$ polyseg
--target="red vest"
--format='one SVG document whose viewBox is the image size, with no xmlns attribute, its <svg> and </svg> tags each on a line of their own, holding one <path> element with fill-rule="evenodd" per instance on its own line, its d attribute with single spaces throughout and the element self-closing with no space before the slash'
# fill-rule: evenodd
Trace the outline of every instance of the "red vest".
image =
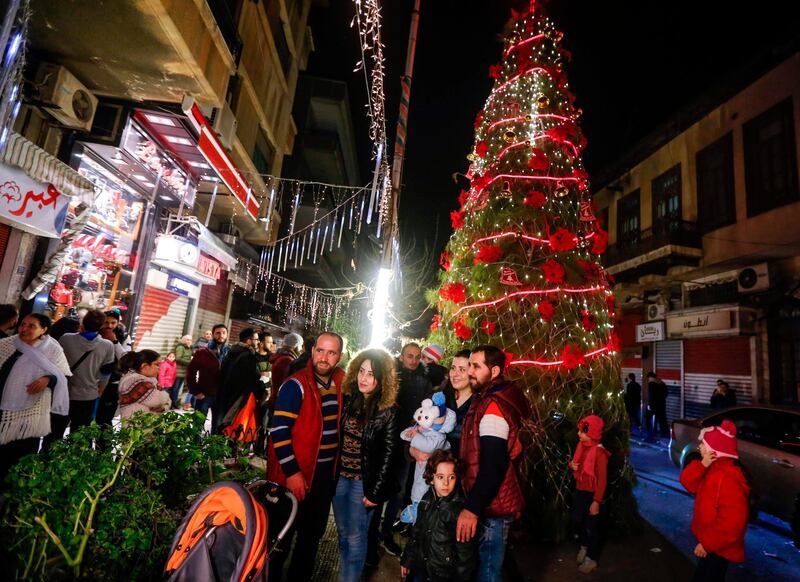
<svg viewBox="0 0 800 582">
<path fill-rule="evenodd" d="M 303 388 L 303 397 L 300 410 L 291 431 L 292 448 L 301 473 L 310 487 L 312 483 L 321 441 L 323 420 L 322 421 L 321 398 L 313 371 L 313 362 L 309 360 L 308 366 L 290 377 L 298 380 Z M 267 478 L 282 485 L 286 484 L 286 477 L 281 468 L 274 450 L 273 441 L 271 435 L 268 440 Z M 337 391 L 338 412 L 337 426 L 341 418 L 342 404 L 342 397 L 341 388 L 345 373 L 339 368 L 335 368 L 332 379 Z M 337 465 L 338 459 L 331 464 L 331 478 L 333 478 Z"/>
<path fill-rule="evenodd" d="M 475 400 L 472 404 L 463 421 L 460 447 L 460 457 L 465 467 L 462 483 L 466 494 L 470 492 L 478 476 L 480 460 L 480 446 L 479 427 L 481 419 L 492 402 L 497 404 L 509 425 L 509 431 L 507 449 L 510 460 L 503 481 L 497 494 L 490 504 L 483 510 L 483 517 L 499 517 L 510 516 L 519 517 L 525 504 L 516 466 L 522 450 L 519 440 L 519 431 L 522 421 L 531 415 L 529 402 L 515 384 L 508 382 L 500 390 L 481 396 L 475 393 Z"/>
</svg>

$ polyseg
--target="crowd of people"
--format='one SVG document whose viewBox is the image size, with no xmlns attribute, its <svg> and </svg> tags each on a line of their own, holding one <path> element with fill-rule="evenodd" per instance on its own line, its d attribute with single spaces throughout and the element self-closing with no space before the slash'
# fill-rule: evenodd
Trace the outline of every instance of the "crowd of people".
<svg viewBox="0 0 800 582">
<path fill-rule="evenodd" d="M 211 416 L 211 431 L 237 438 L 232 428 L 245 401 L 257 402 L 257 452 L 267 458 L 267 478 L 287 487 L 299 502 L 299 512 L 282 550 L 271 557 L 270 580 L 311 581 L 318 550 L 332 508 L 338 534 L 341 582 L 359 581 L 367 567 L 377 565 L 381 552 L 398 558 L 404 579 L 423 581 L 501 580 L 510 525 L 521 515 L 525 504 L 518 468 L 524 449 L 524 425 L 531 417 L 530 403 L 520 389 L 505 377 L 506 356 L 498 346 L 482 345 L 453 353 L 446 369 L 443 346 L 406 343 L 396 358 L 383 349 L 366 349 L 346 362 L 344 338 L 330 331 L 305 339 L 296 333 L 287 333 L 279 346 L 265 329 L 244 328 L 232 345 L 225 325 L 217 324 L 195 343 L 185 335 L 165 357 L 148 348 L 134 352 L 118 312 L 89 311 L 78 321 L 53 323 L 41 314 L 30 314 L 19 320 L 15 309 L 0 305 L 0 481 L 22 456 L 47 449 L 54 440 L 93 421 L 109 425 L 116 414 L 124 421 L 136 412 L 161 413 L 171 409 L 192 409 Z M 729 562 L 742 561 L 750 491 L 737 457 L 735 425 L 726 421 L 701 433 L 702 460 L 690 462 L 681 475 L 681 483 L 697 497 L 692 529 L 698 540 L 695 553 L 700 559 L 695 580 L 721 580 Z M 569 468 L 574 478 L 571 519 L 578 547 L 577 571 L 588 574 L 598 569 L 601 545 L 599 522 L 606 491 L 609 452 L 602 446 L 604 420 L 591 414 L 577 423 L 577 440 Z M 667 386 L 652 372 L 649 377 L 646 423 L 664 431 Z M 629 376 L 624 401 L 633 426 L 641 416 L 641 388 L 633 375 Z M 735 401 L 735 393 L 723 380 L 711 400 L 724 407 Z"/>
</svg>

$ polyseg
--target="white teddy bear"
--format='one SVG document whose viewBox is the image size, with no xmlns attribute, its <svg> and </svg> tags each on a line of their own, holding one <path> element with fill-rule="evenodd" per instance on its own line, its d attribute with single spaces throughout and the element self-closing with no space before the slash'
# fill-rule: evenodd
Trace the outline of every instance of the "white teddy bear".
<svg viewBox="0 0 800 582">
<path fill-rule="evenodd" d="M 450 448 L 445 435 L 454 429 L 456 422 L 456 413 L 445 406 L 444 392 L 436 392 L 431 399 L 424 399 L 414 414 L 415 425 L 405 430 L 401 434 L 402 439 L 410 442 L 410 446 L 426 454 L 430 454 L 437 450 Z M 425 461 L 416 461 L 415 466 L 414 480 L 411 493 L 411 503 L 403 512 L 400 518 L 404 523 L 415 523 L 417 505 L 429 487 L 424 479 Z"/>
</svg>

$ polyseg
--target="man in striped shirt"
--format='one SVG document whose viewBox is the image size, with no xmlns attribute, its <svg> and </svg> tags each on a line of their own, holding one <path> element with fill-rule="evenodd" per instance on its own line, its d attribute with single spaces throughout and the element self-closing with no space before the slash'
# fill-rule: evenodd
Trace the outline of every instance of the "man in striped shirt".
<svg viewBox="0 0 800 582">
<path fill-rule="evenodd" d="M 343 348 L 342 338 L 334 333 L 326 332 L 317 337 L 310 361 L 304 369 L 291 376 L 280 386 L 270 427 L 268 458 L 268 478 L 288 487 L 301 504 L 293 530 L 287 535 L 284 550 L 273 558 L 270 567 L 270 582 L 282 581 L 282 566 L 296 533 L 295 548 L 287 579 L 300 582 L 311 580 L 319 542 L 325 530 L 335 489 L 335 474 L 339 451 L 339 426 L 342 404 L 341 388 L 344 372 L 337 367 Z"/>
</svg>

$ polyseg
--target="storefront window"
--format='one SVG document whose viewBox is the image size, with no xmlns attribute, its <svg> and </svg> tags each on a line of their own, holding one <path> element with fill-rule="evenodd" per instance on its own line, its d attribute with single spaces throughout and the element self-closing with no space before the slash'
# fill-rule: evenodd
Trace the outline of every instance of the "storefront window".
<svg viewBox="0 0 800 582">
<path fill-rule="evenodd" d="M 106 310 L 116 306 L 124 313 L 128 310 L 132 272 L 135 261 L 145 201 L 136 190 L 127 185 L 88 148 L 81 146 L 76 158 L 80 160 L 77 170 L 97 187 L 97 193 L 93 200 L 84 200 L 91 208 L 91 213 L 86 224 L 73 241 L 62 267 L 57 281 L 50 294 L 54 315 L 59 318 L 71 309 L 97 309 Z M 76 211 L 77 202 L 70 210 Z"/>
</svg>

